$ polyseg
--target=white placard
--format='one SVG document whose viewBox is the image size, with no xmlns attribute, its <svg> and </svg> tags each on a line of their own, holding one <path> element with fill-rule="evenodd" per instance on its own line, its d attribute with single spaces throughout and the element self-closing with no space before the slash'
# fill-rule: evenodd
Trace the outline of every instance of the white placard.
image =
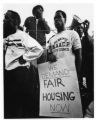
<svg viewBox="0 0 96 120">
<path fill-rule="evenodd" d="M 78 82 L 77 77 L 76 70 L 74 65 L 70 64 L 70 66 L 69 66 L 65 63 L 64 59 L 59 59 L 58 61 L 50 64 L 49 62 L 38 65 L 39 74 L 40 82 L 40 116 L 60 117 L 77 118 L 83 117 L 82 112 L 81 100 L 79 90 Z"/>
</svg>

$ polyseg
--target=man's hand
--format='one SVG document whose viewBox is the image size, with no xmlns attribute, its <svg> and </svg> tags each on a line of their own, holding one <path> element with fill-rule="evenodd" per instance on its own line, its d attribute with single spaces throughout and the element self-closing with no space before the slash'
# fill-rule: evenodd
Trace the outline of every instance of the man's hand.
<svg viewBox="0 0 96 120">
<path fill-rule="evenodd" d="M 56 56 L 51 53 L 49 54 L 48 55 L 48 61 L 51 62 L 56 62 L 57 60 L 56 61 Z"/>
<path fill-rule="evenodd" d="M 25 64 L 26 62 L 23 58 L 23 57 L 22 55 L 19 59 L 19 63 L 21 64 Z"/>
</svg>

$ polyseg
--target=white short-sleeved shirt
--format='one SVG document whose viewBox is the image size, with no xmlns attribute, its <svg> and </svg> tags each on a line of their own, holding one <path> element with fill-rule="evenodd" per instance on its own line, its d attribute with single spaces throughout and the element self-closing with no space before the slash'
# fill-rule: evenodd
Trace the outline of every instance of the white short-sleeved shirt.
<svg viewBox="0 0 96 120">
<path fill-rule="evenodd" d="M 72 30 L 64 30 L 66 31 L 62 31 L 61 33 L 58 33 L 50 39 L 49 44 L 49 49 L 50 47 L 49 51 L 49 53 L 51 48 L 51 50 L 56 57 L 57 59 L 62 58 L 66 59 L 67 63 L 69 61 L 70 63 L 70 60 L 75 59 L 75 57 L 72 51 L 73 48 L 75 50 L 81 48 L 81 43 L 80 38 L 77 32 L 76 32 Z"/>
<path fill-rule="evenodd" d="M 57 58 L 62 58 L 70 54 L 71 56 L 72 52 L 72 49 L 76 50 L 77 49 L 81 48 L 81 43 L 80 38 L 77 32 L 76 32 L 72 30 L 64 30 L 66 31 L 62 31 L 62 32 L 57 34 L 50 39 L 49 44 L 50 47 L 54 55 L 56 55 Z"/>
</svg>

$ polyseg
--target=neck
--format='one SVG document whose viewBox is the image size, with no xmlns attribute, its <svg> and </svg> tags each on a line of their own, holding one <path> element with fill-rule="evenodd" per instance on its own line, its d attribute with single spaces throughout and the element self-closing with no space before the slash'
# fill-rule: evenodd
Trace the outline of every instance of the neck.
<svg viewBox="0 0 96 120">
<path fill-rule="evenodd" d="M 65 30 L 65 28 L 63 27 L 58 29 L 57 30 L 58 34 L 59 33 Z"/>
</svg>

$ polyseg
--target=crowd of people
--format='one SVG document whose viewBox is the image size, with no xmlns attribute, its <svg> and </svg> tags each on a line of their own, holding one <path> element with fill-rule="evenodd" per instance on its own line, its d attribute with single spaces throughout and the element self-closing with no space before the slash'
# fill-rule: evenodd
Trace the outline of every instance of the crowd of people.
<svg viewBox="0 0 96 120">
<path fill-rule="evenodd" d="M 90 26 L 90 21 L 86 20 L 82 22 L 80 18 L 76 15 L 73 16 L 73 20 L 71 25 L 67 28 L 65 27 L 67 19 L 67 16 L 65 12 L 61 10 L 57 10 L 55 13 L 54 18 L 54 24 L 56 28 L 57 32 L 56 34 L 52 36 L 49 40 L 46 40 L 46 34 L 49 34 L 51 30 L 50 27 L 46 21 L 43 16 L 44 9 L 42 5 L 37 5 L 32 10 L 32 14 L 34 15 L 27 18 L 26 19 L 23 27 L 20 26 L 21 20 L 20 16 L 17 12 L 10 10 L 9 10 L 5 13 L 3 23 L 3 28 L 4 48 L 3 46 L 4 56 L 4 117 L 7 118 L 40 118 L 39 113 L 39 107 L 40 87 L 38 71 L 38 64 L 46 62 L 54 62 L 59 61 L 57 60 L 61 58 L 64 59 L 68 62 L 74 62 L 69 60 L 71 59 L 69 58 L 75 58 L 75 62 L 72 64 L 75 64 L 78 78 L 81 98 L 82 103 L 83 117 L 94 117 L 94 38 L 92 37 L 88 34 L 88 30 Z M 46 43 L 48 43 L 48 47 L 46 49 Z M 65 48 L 63 49 L 59 51 L 59 48 Z M 55 50 L 58 49 L 58 51 Z M 25 27 L 25 32 L 24 30 Z"/>
</svg>

